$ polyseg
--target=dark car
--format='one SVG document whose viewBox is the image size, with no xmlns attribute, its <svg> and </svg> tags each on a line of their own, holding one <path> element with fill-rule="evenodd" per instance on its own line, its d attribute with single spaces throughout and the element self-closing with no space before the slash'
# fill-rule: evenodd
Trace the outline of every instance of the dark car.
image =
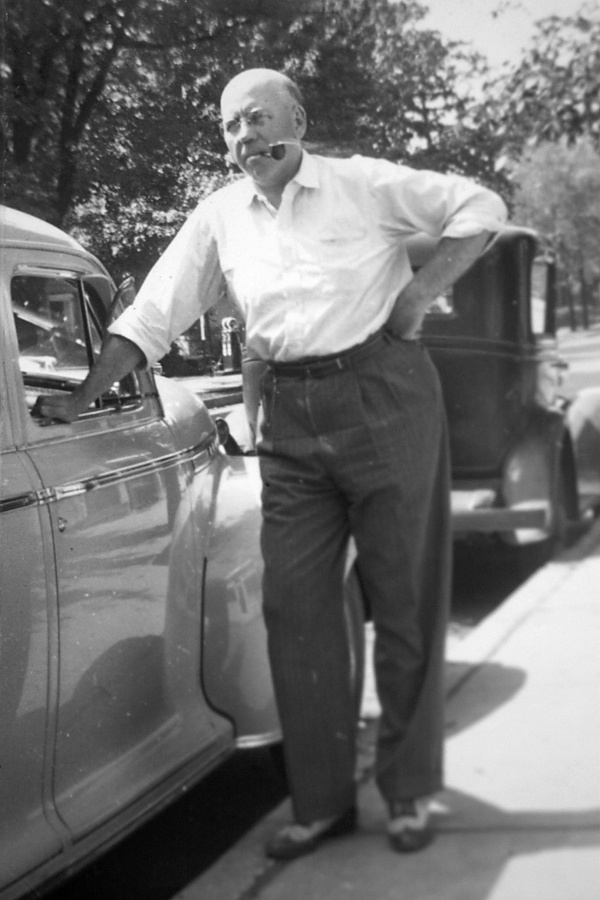
<svg viewBox="0 0 600 900">
<path fill-rule="evenodd" d="M 452 508 L 455 533 L 496 533 L 508 544 L 527 545 L 562 538 L 569 522 L 576 522 L 580 515 L 575 454 L 560 388 L 565 364 L 559 354 L 555 331 L 555 264 L 539 235 L 526 229 L 511 226 L 498 235 L 485 252 L 448 293 L 432 306 L 424 324 L 423 338 L 440 375 L 449 425 L 452 469 Z M 437 243 L 423 236 L 411 240 L 410 255 L 414 270 L 426 263 Z"/>
</svg>

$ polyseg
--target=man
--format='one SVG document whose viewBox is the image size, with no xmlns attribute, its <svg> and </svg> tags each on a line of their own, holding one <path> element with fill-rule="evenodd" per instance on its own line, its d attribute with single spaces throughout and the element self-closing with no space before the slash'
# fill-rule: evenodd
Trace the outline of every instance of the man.
<svg viewBox="0 0 600 900">
<path fill-rule="evenodd" d="M 342 608 L 342 573 L 349 535 L 355 537 L 360 575 L 376 628 L 375 671 L 382 709 L 377 750 L 377 783 L 389 809 L 388 838 L 401 853 L 422 848 L 431 838 L 427 797 L 442 786 L 442 664 L 450 582 L 449 493 L 445 424 L 437 375 L 418 338 L 427 307 L 473 262 L 505 218 L 505 206 L 496 195 L 461 178 L 448 177 L 360 157 L 340 161 L 310 156 L 301 147 L 307 120 L 298 88 L 286 77 L 269 69 L 254 69 L 234 77 L 222 94 L 223 129 L 230 155 L 247 177 L 213 194 L 200 204 L 150 273 L 135 302 L 114 325 L 100 359 L 84 385 L 68 399 L 41 400 L 41 413 L 69 420 L 132 367 L 161 358 L 173 339 L 218 299 L 223 281 L 244 318 L 248 348 L 269 364 L 262 386 L 264 419 L 258 445 L 263 483 L 264 612 L 269 634 L 269 650 L 296 821 L 273 836 L 266 849 L 274 858 L 291 858 L 312 850 L 320 841 L 356 827 L 354 766 L 356 714 L 351 694 Z M 436 254 L 413 278 L 405 249 L 405 238 L 420 230 L 441 238 Z"/>
</svg>

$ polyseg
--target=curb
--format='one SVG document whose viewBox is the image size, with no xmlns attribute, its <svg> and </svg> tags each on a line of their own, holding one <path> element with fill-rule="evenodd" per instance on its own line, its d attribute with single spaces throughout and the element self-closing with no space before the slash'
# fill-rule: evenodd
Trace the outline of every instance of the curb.
<svg viewBox="0 0 600 900">
<path fill-rule="evenodd" d="M 200 398 L 208 409 L 222 408 L 232 405 L 238 404 L 243 402 L 242 390 L 232 390 L 223 393 L 205 394 L 200 394 Z"/>
</svg>

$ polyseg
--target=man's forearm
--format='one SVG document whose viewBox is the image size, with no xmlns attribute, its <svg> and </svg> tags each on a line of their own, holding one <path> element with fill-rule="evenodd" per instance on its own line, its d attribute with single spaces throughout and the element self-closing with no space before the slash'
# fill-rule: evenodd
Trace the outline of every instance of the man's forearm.
<svg viewBox="0 0 600 900">
<path fill-rule="evenodd" d="M 413 338 L 418 334 L 424 317 L 430 304 L 462 275 L 480 255 L 489 240 L 489 232 L 485 231 L 466 238 L 442 238 L 433 256 L 418 272 L 400 293 L 388 322 L 391 331 L 403 337 Z"/>
<path fill-rule="evenodd" d="M 106 392 L 115 382 L 119 381 L 144 361 L 144 355 L 137 345 L 127 339 L 109 334 L 102 347 L 101 353 L 86 378 L 74 393 L 78 404 L 83 412 L 92 402 Z"/>
</svg>

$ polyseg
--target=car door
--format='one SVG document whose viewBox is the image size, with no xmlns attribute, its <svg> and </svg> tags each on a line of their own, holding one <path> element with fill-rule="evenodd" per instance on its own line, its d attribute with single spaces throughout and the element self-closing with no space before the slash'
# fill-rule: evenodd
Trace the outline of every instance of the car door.
<svg viewBox="0 0 600 900">
<path fill-rule="evenodd" d="M 38 503 L 42 486 L 35 471 L 18 447 L 19 418 L 13 407 L 16 395 L 10 364 L 11 352 L 6 329 L 8 310 L 0 296 L 0 553 L 0 890 L 60 853 L 62 841 L 46 786 L 51 768 L 53 686 L 50 674 L 50 659 L 56 648 L 51 639 L 56 596 L 50 528 L 47 511 Z"/>
<path fill-rule="evenodd" d="M 149 374 L 140 372 L 128 377 L 72 424 L 53 423 L 45 427 L 29 416 L 26 422 L 27 455 L 41 481 L 52 530 L 57 582 L 57 701 L 52 789 L 57 812 L 74 837 L 80 837 L 110 817 L 124 813 L 149 792 L 165 790 L 166 780 L 188 763 L 197 770 L 210 766 L 230 740 L 230 728 L 210 712 L 202 695 L 199 676 L 201 565 L 195 565 L 197 548 L 192 540 L 184 551 L 195 560 L 184 583 L 169 576 L 172 544 L 177 522 L 191 517 L 189 488 L 202 477 L 202 465 L 193 465 L 189 448 L 177 448 Z M 24 401 L 29 410 L 40 393 L 69 390 L 84 377 L 101 342 L 102 305 L 97 275 L 88 278 L 78 262 L 62 268 L 17 266 L 11 284 Z M 184 651 L 168 639 L 179 609 L 196 609 L 199 639 Z M 195 459 L 210 458 L 199 445 Z"/>
</svg>

